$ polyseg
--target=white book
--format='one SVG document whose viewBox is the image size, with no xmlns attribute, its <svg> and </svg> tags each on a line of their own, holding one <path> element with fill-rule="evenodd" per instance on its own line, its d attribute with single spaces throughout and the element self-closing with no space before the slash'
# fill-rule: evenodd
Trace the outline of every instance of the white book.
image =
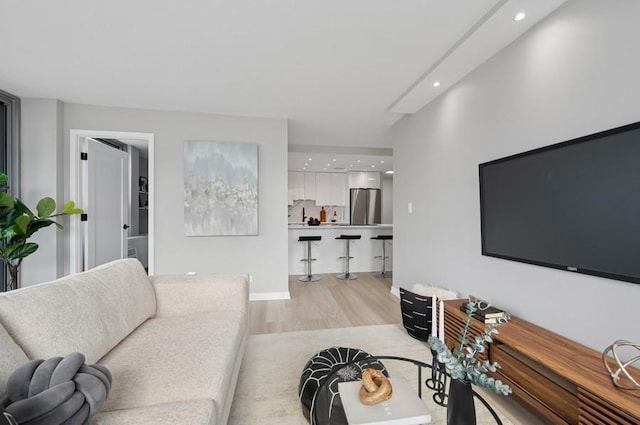
<svg viewBox="0 0 640 425">
<path fill-rule="evenodd" d="M 392 397 L 387 401 L 373 405 L 364 405 L 359 398 L 359 392 L 362 385 L 361 381 L 343 382 L 338 383 L 338 389 L 349 425 L 418 425 L 431 423 L 431 416 L 425 404 L 417 395 L 417 388 L 409 384 L 407 380 L 400 377 L 390 378 L 393 390 Z"/>
</svg>

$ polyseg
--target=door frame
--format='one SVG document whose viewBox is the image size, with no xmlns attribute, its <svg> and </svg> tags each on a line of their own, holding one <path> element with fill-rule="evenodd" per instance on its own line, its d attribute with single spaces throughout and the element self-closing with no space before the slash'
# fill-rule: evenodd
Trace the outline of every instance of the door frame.
<svg viewBox="0 0 640 425">
<path fill-rule="evenodd" d="M 147 141 L 148 145 L 148 267 L 148 275 L 153 275 L 155 270 L 154 263 L 154 208 L 155 178 L 154 133 L 149 133 L 70 129 L 70 184 L 69 189 L 70 199 L 79 200 L 81 195 L 80 176 L 80 139 L 84 137 L 94 138 L 129 139 L 142 139 Z M 69 273 L 76 273 L 81 271 L 82 263 L 82 233 L 80 228 L 81 220 L 71 220 L 69 238 L 70 242 Z"/>
</svg>

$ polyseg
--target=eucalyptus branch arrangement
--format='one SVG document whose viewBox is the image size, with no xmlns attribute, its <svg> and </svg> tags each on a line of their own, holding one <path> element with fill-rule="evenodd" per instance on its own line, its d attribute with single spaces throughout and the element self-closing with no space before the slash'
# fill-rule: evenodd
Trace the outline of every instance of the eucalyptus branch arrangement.
<svg viewBox="0 0 640 425">
<path fill-rule="evenodd" d="M 6 290 L 16 289 L 17 285 L 18 272 L 24 258 L 34 253 L 39 247 L 37 243 L 28 241 L 30 237 L 39 230 L 54 224 L 61 230 L 62 226 L 53 219 L 60 216 L 82 214 L 84 210 L 77 208 L 73 200 L 65 203 L 61 212 L 55 213 L 56 203 L 54 199 L 47 197 L 40 199 L 37 205 L 35 214 L 22 202 L 8 193 L 8 176 L 0 172 L 0 260 L 6 264 L 10 275 L 10 280 Z"/>
<path fill-rule="evenodd" d="M 491 362 L 479 358 L 487 349 L 487 344 L 493 342 L 492 335 L 499 333 L 498 327 L 509 320 L 508 313 L 497 319 L 495 323 L 485 325 L 483 333 L 472 338 L 469 331 L 473 315 L 478 309 L 478 304 L 470 299 L 466 306 L 466 316 L 457 347 L 453 352 L 439 339 L 433 335 L 429 337 L 428 342 L 432 349 L 437 355 L 438 361 L 444 365 L 451 378 L 467 383 L 473 384 L 485 389 L 504 395 L 509 395 L 512 391 L 510 387 L 498 379 L 489 376 L 487 372 L 494 372 L 501 366 L 496 362 Z"/>
</svg>

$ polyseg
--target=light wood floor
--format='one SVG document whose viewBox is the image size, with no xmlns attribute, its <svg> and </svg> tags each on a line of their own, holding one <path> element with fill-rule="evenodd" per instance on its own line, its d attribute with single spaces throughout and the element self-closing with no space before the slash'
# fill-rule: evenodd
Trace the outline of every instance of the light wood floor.
<svg viewBox="0 0 640 425">
<path fill-rule="evenodd" d="M 250 323 L 250 334 L 258 334 L 371 325 L 401 323 L 399 299 L 390 293 L 391 279 L 378 277 L 370 273 L 358 273 L 359 278 L 355 280 L 339 280 L 332 274 L 320 274 L 321 280 L 317 282 L 299 282 L 296 276 L 289 276 L 289 288 L 291 299 L 287 300 L 259 301 L 251 301 L 249 309 Z"/>
<path fill-rule="evenodd" d="M 251 334 L 259 334 L 372 325 L 401 323 L 399 299 L 390 293 L 391 279 L 377 277 L 370 273 L 358 273 L 359 279 L 346 281 L 337 279 L 333 274 L 320 274 L 321 280 L 317 282 L 305 283 L 297 281 L 297 276 L 289 276 L 289 287 L 291 299 L 287 300 L 261 301 L 251 301 L 249 310 Z M 545 421 L 537 417 L 516 403 L 509 397 L 499 396 L 483 391 L 484 396 L 496 407 L 506 414 L 514 425 L 544 425 Z"/>
</svg>

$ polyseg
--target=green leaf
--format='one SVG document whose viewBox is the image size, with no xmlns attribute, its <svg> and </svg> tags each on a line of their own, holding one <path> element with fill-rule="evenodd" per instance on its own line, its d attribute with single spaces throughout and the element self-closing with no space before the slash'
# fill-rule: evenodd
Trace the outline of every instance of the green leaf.
<svg viewBox="0 0 640 425">
<path fill-rule="evenodd" d="M 11 208 L 7 207 L 0 207 L 0 228 L 4 230 L 6 227 L 11 226 L 14 222 L 15 218 L 19 215 L 17 211 L 12 207 Z"/>
<path fill-rule="evenodd" d="M 30 220 L 35 218 L 33 217 L 35 217 L 32 211 L 23 203 L 18 199 L 16 197 L 15 202 L 15 208 L 17 212 L 21 215 L 26 215 L 28 216 Z"/>
<path fill-rule="evenodd" d="M 34 253 L 38 248 L 38 244 L 30 242 L 32 243 L 26 243 L 17 247 L 12 251 L 10 256 L 7 256 L 11 259 L 18 259 L 23 258 Z"/>
<path fill-rule="evenodd" d="M 0 207 L 6 207 L 13 208 L 15 204 L 12 196 L 5 192 L 0 192 Z"/>
<path fill-rule="evenodd" d="M 80 208 L 76 208 L 75 202 L 73 201 L 67 201 L 64 205 L 63 210 L 63 214 L 70 215 L 75 215 L 84 213 L 84 210 Z"/>
<path fill-rule="evenodd" d="M 49 226 L 53 224 L 57 224 L 56 222 L 50 219 L 45 218 L 41 218 L 32 221 L 28 224 L 26 232 L 26 236 L 29 237 L 33 235 L 36 232 L 41 229 Z"/>
<path fill-rule="evenodd" d="M 4 187 L 8 185 L 8 178 L 7 174 L 3 173 L 0 173 L 0 186 Z"/>
<path fill-rule="evenodd" d="M 40 200 L 37 205 L 36 209 L 39 217 L 42 218 L 46 218 L 50 216 L 55 210 L 56 206 L 55 200 L 49 197 L 45 197 Z"/>
<path fill-rule="evenodd" d="M 20 215 L 20 216 L 16 218 L 14 222 L 15 224 L 15 229 L 16 233 L 26 235 L 27 231 L 27 228 L 31 220 L 29 216 L 25 215 Z"/>
</svg>

